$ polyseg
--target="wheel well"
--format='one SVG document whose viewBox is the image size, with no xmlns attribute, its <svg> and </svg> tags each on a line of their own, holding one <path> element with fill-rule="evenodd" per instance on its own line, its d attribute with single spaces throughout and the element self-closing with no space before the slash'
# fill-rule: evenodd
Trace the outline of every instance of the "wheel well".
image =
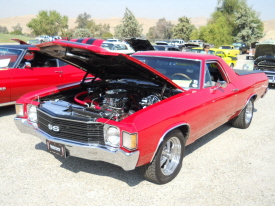
<svg viewBox="0 0 275 206">
<path fill-rule="evenodd" d="M 187 125 L 182 125 L 176 128 L 173 129 L 179 129 L 182 133 L 186 141 L 187 138 L 188 140 L 189 134 L 189 126 Z"/>
<path fill-rule="evenodd" d="M 153 156 L 152 155 L 152 159 L 150 161 L 151 163 L 154 158 L 156 154 L 166 135 L 167 134 L 172 131 L 177 129 L 180 130 L 181 134 L 182 132 L 182 135 L 183 133 L 185 144 L 189 136 L 190 129 L 188 124 L 182 124 L 184 125 L 180 125 L 176 127 L 174 127 L 166 132 L 162 137 L 159 142 L 159 144 L 158 144 Z"/>
</svg>

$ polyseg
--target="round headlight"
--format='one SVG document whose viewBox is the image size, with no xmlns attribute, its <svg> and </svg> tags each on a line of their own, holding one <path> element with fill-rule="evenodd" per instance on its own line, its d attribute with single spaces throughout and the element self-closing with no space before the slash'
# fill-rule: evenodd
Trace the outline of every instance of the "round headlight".
<svg viewBox="0 0 275 206">
<path fill-rule="evenodd" d="M 108 143 L 114 146 L 119 146 L 120 142 L 120 133 L 118 128 L 113 127 L 109 127 L 106 132 L 106 139 Z"/>
<path fill-rule="evenodd" d="M 33 105 L 28 105 L 28 119 L 33 122 L 36 122 L 37 120 L 37 107 Z"/>
</svg>

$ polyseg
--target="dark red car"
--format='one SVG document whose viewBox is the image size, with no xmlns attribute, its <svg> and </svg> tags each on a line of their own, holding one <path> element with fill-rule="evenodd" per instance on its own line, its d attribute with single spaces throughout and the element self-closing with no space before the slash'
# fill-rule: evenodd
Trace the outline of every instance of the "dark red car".
<svg viewBox="0 0 275 206">
<path fill-rule="evenodd" d="M 0 106 L 12 105 L 19 97 L 28 92 L 47 87 L 72 82 L 81 81 L 85 72 L 73 66 L 68 64 L 63 61 L 41 53 L 39 52 L 39 48 L 33 45 L 29 45 L 24 42 L 17 39 L 13 39 L 21 44 L 19 45 L 0 45 Z M 98 44 L 104 40 L 91 41 L 91 45 L 94 41 Z"/>
</svg>

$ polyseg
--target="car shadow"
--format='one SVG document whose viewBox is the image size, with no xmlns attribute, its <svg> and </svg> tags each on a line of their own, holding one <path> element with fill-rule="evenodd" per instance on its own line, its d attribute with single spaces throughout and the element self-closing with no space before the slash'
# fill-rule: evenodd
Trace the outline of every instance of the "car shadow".
<svg viewBox="0 0 275 206">
<path fill-rule="evenodd" d="M 83 172 L 92 174 L 100 176 L 107 176 L 122 181 L 126 183 L 131 187 L 138 185 L 140 182 L 145 181 L 144 177 L 136 169 L 131 171 L 125 171 L 118 166 L 108 163 L 100 161 L 93 161 L 75 157 L 63 158 L 57 155 L 52 154 L 56 159 L 61 162 L 60 168 L 61 167 L 74 173 Z M 227 123 L 205 135 L 190 145 L 186 146 L 185 156 L 189 155 L 193 152 L 198 149 L 202 146 L 214 139 L 221 134 L 225 132 L 232 127 L 229 123 Z M 38 150 L 46 151 L 46 145 L 41 142 L 34 147 Z"/>
<path fill-rule="evenodd" d="M 7 116 L 14 114 L 15 114 L 15 106 L 13 105 L 9 106 L 0 107 L 0 117 Z"/>
<path fill-rule="evenodd" d="M 143 177 L 137 170 L 137 169 L 129 171 L 124 171 L 121 167 L 108 163 L 102 161 L 98 161 L 88 160 L 80 158 L 74 157 L 63 158 L 57 155 L 53 154 L 52 154 L 57 160 L 61 162 L 60 168 L 61 167 L 74 173 L 84 172 L 99 176 L 107 176 L 122 181 L 126 183 L 131 187 L 138 185 L 140 182 L 145 181 Z M 35 149 L 40 150 L 47 152 L 46 150 L 46 146 L 43 142 L 36 144 Z"/>
</svg>

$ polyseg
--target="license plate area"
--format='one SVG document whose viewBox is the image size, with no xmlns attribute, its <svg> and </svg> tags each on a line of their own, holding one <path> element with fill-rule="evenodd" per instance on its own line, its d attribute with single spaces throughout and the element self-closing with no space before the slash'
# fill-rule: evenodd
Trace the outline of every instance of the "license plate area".
<svg viewBox="0 0 275 206">
<path fill-rule="evenodd" d="M 68 156 L 66 150 L 65 145 L 59 143 L 53 142 L 46 140 L 47 150 L 48 151 L 51 153 L 52 153 L 56 154 L 65 158 Z"/>
</svg>

